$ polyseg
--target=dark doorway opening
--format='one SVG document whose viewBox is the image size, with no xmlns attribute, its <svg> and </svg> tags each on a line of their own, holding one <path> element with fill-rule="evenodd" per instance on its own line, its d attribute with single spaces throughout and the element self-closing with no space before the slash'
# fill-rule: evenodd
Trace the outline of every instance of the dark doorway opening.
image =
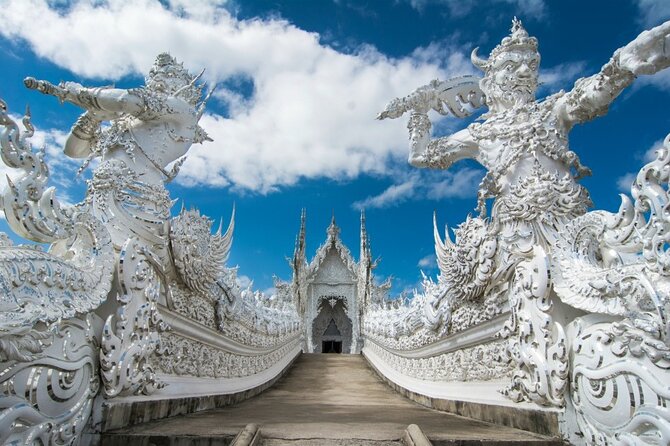
<svg viewBox="0 0 670 446">
<path fill-rule="evenodd" d="M 325 353 L 334 353 L 341 354 L 342 352 L 342 341 L 322 341 L 322 352 Z"/>
</svg>

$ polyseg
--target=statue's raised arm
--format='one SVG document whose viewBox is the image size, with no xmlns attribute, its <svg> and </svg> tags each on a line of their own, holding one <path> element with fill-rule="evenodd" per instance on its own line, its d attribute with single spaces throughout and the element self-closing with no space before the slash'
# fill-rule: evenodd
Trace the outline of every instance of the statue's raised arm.
<svg viewBox="0 0 670 446">
<path fill-rule="evenodd" d="M 670 21 L 651 29 L 643 32 L 631 42 L 615 51 L 612 57 L 597 74 L 577 80 L 573 89 L 558 103 L 562 108 L 562 117 L 567 126 L 571 127 L 575 124 L 585 122 L 605 114 L 611 102 L 640 75 L 649 75 L 654 74 L 670 66 Z"/>
<path fill-rule="evenodd" d="M 410 112 L 410 119 L 408 125 L 410 136 L 410 148 L 409 163 L 416 167 L 447 168 L 455 161 L 466 158 L 475 158 L 476 146 L 466 133 L 461 132 L 452 136 L 431 140 L 430 136 L 432 124 L 428 116 L 430 109 L 442 115 L 452 115 L 456 117 L 464 117 L 470 115 L 472 110 L 483 105 L 484 97 L 479 85 L 479 78 L 472 76 L 463 76 L 444 81 L 434 80 L 404 97 L 392 100 L 382 112 L 378 114 L 377 119 L 396 118 L 402 116 L 405 112 Z"/>
<path fill-rule="evenodd" d="M 126 89 L 107 87 L 88 88 L 73 82 L 63 82 L 56 86 L 46 81 L 27 78 L 24 82 L 27 87 L 58 98 L 62 102 L 69 102 L 85 110 L 74 125 L 64 148 L 65 155 L 75 158 L 87 158 L 87 163 L 92 158 L 100 156 L 103 160 L 116 159 L 124 162 L 126 166 L 137 173 L 146 183 L 158 183 L 171 180 L 176 175 L 180 162 L 169 173 L 166 169 L 167 165 L 184 156 L 192 144 L 210 139 L 198 123 L 209 95 L 202 100 L 202 87 L 196 84 L 200 76 L 191 76 L 185 68 L 166 52 L 158 56 L 142 88 Z M 111 126 L 103 130 L 100 125 L 104 121 L 111 121 Z"/>
<path fill-rule="evenodd" d="M 416 90 L 407 97 L 393 100 L 377 118 L 395 118 L 410 111 L 408 127 L 410 140 L 409 161 L 413 166 L 448 169 L 455 161 L 467 158 L 476 160 L 488 171 L 479 188 L 479 210 L 484 212 L 486 199 L 495 197 L 504 201 L 513 189 L 522 190 L 523 186 L 515 187 L 533 171 L 568 176 L 571 182 L 591 173 L 582 165 L 577 155 L 569 149 L 568 136 L 574 124 L 592 119 L 605 113 L 613 99 L 639 75 L 652 74 L 670 66 L 670 21 L 643 33 L 626 46 L 616 51 L 612 58 L 597 75 L 578 80 L 570 93 L 559 92 L 540 101 L 536 100 L 540 59 L 537 39 L 529 35 L 517 18 L 512 21 L 511 33 L 494 48 L 487 59 L 480 57 L 475 49 L 471 56 L 472 63 L 485 74 L 477 83 L 475 77 L 461 78 L 445 82 L 433 82 Z M 450 136 L 430 139 L 431 122 L 427 114 L 430 109 L 447 114 L 442 104 L 446 104 L 453 115 L 460 117 L 484 103 L 489 110 L 476 122 Z M 581 213 L 589 203 L 586 193 L 578 193 L 580 198 L 576 202 Z M 457 107 L 466 104 L 470 107 Z M 446 96 L 444 92 L 453 92 Z"/>
<path fill-rule="evenodd" d="M 50 82 L 29 77 L 23 81 L 26 87 L 57 98 L 63 102 L 68 102 L 84 109 L 104 120 L 111 120 L 123 114 L 139 114 L 145 106 L 143 98 L 130 90 L 118 89 L 110 87 L 101 87 L 89 88 L 75 82 L 62 82 L 58 85 L 51 84 Z"/>
</svg>

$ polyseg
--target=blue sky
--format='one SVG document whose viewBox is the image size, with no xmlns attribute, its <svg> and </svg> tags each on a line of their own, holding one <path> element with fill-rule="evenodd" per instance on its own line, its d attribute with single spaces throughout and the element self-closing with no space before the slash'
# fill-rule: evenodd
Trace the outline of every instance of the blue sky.
<svg viewBox="0 0 670 446">
<path fill-rule="evenodd" d="M 76 108 L 22 88 L 22 78 L 29 76 L 52 81 L 73 80 L 88 85 L 138 86 L 158 52 L 169 51 L 195 73 L 206 67 L 205 81 L 220 85 L 200 123 L 216 141 L 193 148 L 179 178 L 169 186 L 173 197 L 226 224 L 234 202 L 237 208 L 235 238 L 228 265 L 240 265 L 239 274 L 254 281 L 254 288 L 271 291 L 273 274 L 288 280 L 291 273 L 285 258 L 292 253 L 301 208 L 307 208 L 307 251 L 311 257 L 323 239 L 333 211 L 342 230 L 342 238 L 357 258 L 360 208 L 365 208 L 373 255 L 383 257 L 377 271 L 379 279 L 394 275 L 394 293 L 418 286 L 421 268 L 430 276 L 437 276 L 433 255 L 432 212 L 437 211 L 439 224 L 454 227 L 476 207 L 476 187 L 484 172 L 475 162 L 461 162 L 448 171 L 418 170 L 407 165 L 406 120 L 375 121 L 374 117 L 391 98 L 404 95 L 435 78 L 477 73 L 468 60 L 470 51 L 479 45 L 484 56 L 508 33 L 512 17 L 518 15 L 531 35 L 538 37 L 542 57 L 540 98 L 560 89 L 570 89 L 576 78 L 596 73 L 616 49 L 630 41 L 642 31 L 670 18 L 670 2 L 664 0 L 561 1 L 535 0 L 397 0 L 393 1 L 313 0 L 274 1 L 100 0 L 77 1 L 0 0 L 0 95 L 17 115 L 29 104 L 39 131 L 34 142 L 47 146 L 53 181 L 65 201 L 76 202 L 83 198 L 85 177 L 75 177 L 79 164 L 59 154 L 67 131 L 79 114 Z M 585 181 L 597 209 L 617 210 L 621 193 L 654 147 L 670 132 L 670 69 L 653 77 L 640 78 L 616 100 L 607 116 L 573 129 L 570 146 L 595 173 Z M 442 136 L 469 124 L 471 120 L 434 117 L 434 132 Z M 0 230 L 9 231 L 3 219 Z"/>
</svg>

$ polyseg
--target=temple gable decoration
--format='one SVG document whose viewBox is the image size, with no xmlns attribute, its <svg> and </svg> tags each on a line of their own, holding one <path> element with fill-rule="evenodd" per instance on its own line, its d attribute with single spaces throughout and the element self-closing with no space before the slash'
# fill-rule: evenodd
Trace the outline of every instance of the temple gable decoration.
<svg viewBox="0 0 670 446">
<path fill-rule="evenodd" d="M 292 297 L 303 321 L 305 342 L 304 351 L 310 353 L 332 352 L 358 354 L 361 349 L 360 331 L 362 314 L 366 304 L 373 299 L 382 299 L 387 294 L 391 284 L 375 285 L 372 272 L 376 265 L 371 259 L 371 255 L 365 222 L 365 214 L 361 213 L 361 246 L 359 260 L 355 260 L 340 238 L 340 229 L 337 225 L 334 216 L 326 232 L 327 236 L 324 242 L 317 250 L 313 258 L 308 262 L 305 255 L 305 227 L 306 215 L 304 209 L 301 216 L 301 227 L 297 238 L 293 258 L 289 260 L 293 271 L 291 286 Z"/>
</svg>

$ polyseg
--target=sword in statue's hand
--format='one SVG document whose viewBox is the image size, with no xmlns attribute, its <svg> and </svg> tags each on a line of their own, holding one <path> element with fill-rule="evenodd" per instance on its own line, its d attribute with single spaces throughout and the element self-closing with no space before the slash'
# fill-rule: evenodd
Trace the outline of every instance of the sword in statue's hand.
<svg viewBox="0 0 670 446">
<path fill-rule="evenodd" d="M 397 118 L 409 111 L 416 113 L 426 113 L 431 109 L 443 115 L 451 115 L 462 118 L 470 115 L 474 109 L 481 107 L 485 102 L 484 95 L 479 86 L 479 79 L 475 76 L 461 76 L 444 81 L 434 80 L 428 84 L 420 87 L 405 97 L 393 99 L 382 112 L 377 115 L 377 119 Z"/>
</svg>

